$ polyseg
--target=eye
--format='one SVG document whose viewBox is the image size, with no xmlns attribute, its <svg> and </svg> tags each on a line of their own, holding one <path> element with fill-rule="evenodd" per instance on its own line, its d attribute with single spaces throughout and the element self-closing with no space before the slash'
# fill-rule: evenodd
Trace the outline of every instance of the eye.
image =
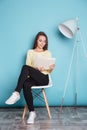
<svg viewBox="0 0 87 130">
<path fill-rule="evenodd" d="M 39 39 L 40 42 L 43 40 Z"/>
</svg>

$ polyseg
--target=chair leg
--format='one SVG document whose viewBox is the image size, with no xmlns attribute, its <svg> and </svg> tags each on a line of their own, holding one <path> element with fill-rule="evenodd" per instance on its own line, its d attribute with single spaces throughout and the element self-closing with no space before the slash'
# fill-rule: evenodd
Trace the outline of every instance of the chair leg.
<svg viewBox="0 0 87 130">
<path fill-rule="evenodd" d="M 51 120 L 51 115 L 50 110 L 46 96 L 45 90 L 43 88 L 42 90 L 43 96 L 45 101 L 46 107 L 48 114 L 48 115 Z"/>
<path fill-rule="evenodd" d="M 27 103 L 24 108 L 23 114 L 22 115 L 22 119 L 24 119 L 28 108 Z"/>
</svg>

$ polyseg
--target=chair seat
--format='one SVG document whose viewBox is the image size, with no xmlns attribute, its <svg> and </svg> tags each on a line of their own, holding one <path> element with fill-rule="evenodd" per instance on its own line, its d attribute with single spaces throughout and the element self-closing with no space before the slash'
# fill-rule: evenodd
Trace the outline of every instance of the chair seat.
<svg viewBox="0 0 87 130">
<path fill-rule="evenodd" d="M 44 85 L 40 86 L 42 85 L 38 86 L 32 86 L 32 89 L 39 89 L 52 87 L 52 81 L 50 75 L 49 76 L 49 81 L 48 85 Z"/>
<path fill-rule="evenodd" d="M 38 89 L 47 88 L 52 87 L 50 85 L 46 85 L 44 86 L 32 86 L 32 89 Z"/>
</svg>

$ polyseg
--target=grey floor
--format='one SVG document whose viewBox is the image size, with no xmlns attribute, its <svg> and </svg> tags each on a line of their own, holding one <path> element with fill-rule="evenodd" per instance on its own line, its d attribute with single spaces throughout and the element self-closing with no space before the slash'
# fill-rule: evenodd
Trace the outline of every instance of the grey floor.
<svg viewBox="0 0 87 130">
<path fill-rule="evenodd" d="M 6 109 L 0 109 L 0 130 L 87 130 L 87 107 L 77 107 L 77 109 L 76 109 L 73 107 L 63 107 L 61 115 L 60 112 L 60 108 L 58 107 L 50 107 L 51 111 L 52 118 L 51 121 L 48 117 L 47 113 L 46 108 L 42 107 L 44 108 L 35 108 L 35 109 L 37 116 L 35 122 L 35 124 L 33 125 L 28 125 L 27 126 L 26 121 L 28 117 L 28 112 L 27 115 L 24 120 L 21 119 L 23 110 L 22 108 L 17 109 L 15 108 L 10 109 L 4 108 Z"/>
</svg>

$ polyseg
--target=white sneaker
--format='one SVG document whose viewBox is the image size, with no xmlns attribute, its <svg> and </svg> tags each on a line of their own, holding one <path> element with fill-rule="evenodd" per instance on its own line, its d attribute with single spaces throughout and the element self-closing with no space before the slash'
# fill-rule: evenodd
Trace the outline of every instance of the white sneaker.
<svg viewBox="0 0 87 130">
<path fill-rule="evenodd" d="M 5 103 L 11 105 L 15 103 L 20 99 L 20 95 L 16 95 L 18 94 L 15 92 L 13 92 L 11 96 L 7 99 Z"/>
<path fill-rule="evenodd" d="M 29 117 L 27 121 L 27 124 L 34 124 L 34 121 L 36 117 L 36 113 L 33 111 L 31 111 L 29 115 Z"/>
</svg>

